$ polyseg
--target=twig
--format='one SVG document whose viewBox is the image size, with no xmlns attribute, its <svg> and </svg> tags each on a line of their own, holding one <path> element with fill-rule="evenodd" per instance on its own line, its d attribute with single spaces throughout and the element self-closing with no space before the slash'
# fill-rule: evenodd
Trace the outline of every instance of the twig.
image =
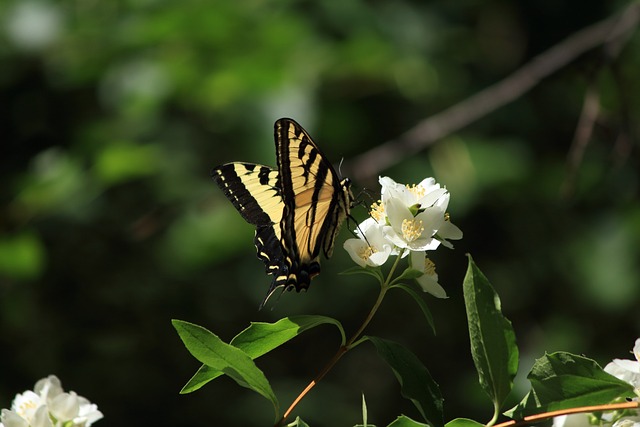
<svg viewBox="0 0 640 427">
<path fill-rule="evenodd" d="M 530 424 L 537 421 L 559 416 L 580 413 L 587 413 L 603 411 L 610 411 L 620 409 L 625 409 L 638 408 L 640 403 L 635 401 L 622 403 L 581 407 L 552 411 L 525 417 L 521 420 L 513 420 L 495 425 L 492 427 L 517 427 Z"/>
<path fill-rule="evenodd" d="M 433 143 L 518 98 L 536 85 L 542 80 L 560 69 L 587 51 L 626 35 L 636 27 L 640 19 L 640 3 L 633 2 L 619 14 L 603 20 L 575 33 L 566 39 L 536 57 L 505 79 L 481 91 L 467 99 L 441 112 L 422 121 L 396 139 L 384 143 L 362 154 L 344 165 L 346 174 L 361 182 L 366 181 L 380 172 Z"/>
<path fill-rule="evenodd" d="M 573 191 L 577 174 L 583 159 L 586 148 L 592 136 L 594 126 L 600 112 L 600 95 L 593 82 L 588 88 L 585 94 L 584 98 L 582 111 L 576 128 L 573 141 L 568 153 L 567 164 L 568 171 L 561 191 L 564 198 L 568 197 Z"/>
<path fill-rule="evenodd" d="M 376 301 L 363 322 L 358 329 L 344 345 L 340 347 L 333 357 L 314 379 L 310 382 L 289 407 L 280 420 L 276 423 L 274 427 L 280 427 L 284 425 L 286 420 L 298 404 L 321 379 L 328 373 L 344 354 L 356 345 L 356 340 L 358 340 L 373 318 L 380 306 L 389 288 L 391 278 L 397 267 L 402 256 L 401 252 L 392 266 L 385 281 L 381 286 L 381 289 Z"/>
</svg>

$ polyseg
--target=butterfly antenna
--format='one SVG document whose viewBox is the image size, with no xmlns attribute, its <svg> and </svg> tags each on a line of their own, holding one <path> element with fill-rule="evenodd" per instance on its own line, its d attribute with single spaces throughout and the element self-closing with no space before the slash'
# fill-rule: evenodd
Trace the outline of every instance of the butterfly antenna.
<svg viewBox="0 0 640 427">
<path fill-rule="evenodd" d="M 372 246 L 366 237 L 366 236 L 355 219 L 351 214 L 347 215 L 347 227 L 349 228 L 349 232 L 356 238 L 360 238 L 364 239 L 366 243 L 370 246 Z M 349 227 L 349 221 L 353 221 L 355 225 L 355 228 L 359 231 L 360 235 L 357 234 L 353 229 Z"/>
<path fill-rule="evenodd" d="M 273 310 L 277 304 L 277 303 L 284 292 L 285 288 L 284 285 L 280 285 L 269 289 L 266 296 L 265 297 L 259 306 L 259 310 L 261 310 L 266 304 L 273 294 L 280 288 L 282 288 L 282 292 L 278 295 L 275 302 L 271 308 L 271 310 Z"/>
<path fill-rule="evenodd" d="M 338 173 L 341 178 L 343 176 L 341 170 L 342 165 L 344 161 L 344 157 L 342 157 L 338 165 Z"/>
</svg>

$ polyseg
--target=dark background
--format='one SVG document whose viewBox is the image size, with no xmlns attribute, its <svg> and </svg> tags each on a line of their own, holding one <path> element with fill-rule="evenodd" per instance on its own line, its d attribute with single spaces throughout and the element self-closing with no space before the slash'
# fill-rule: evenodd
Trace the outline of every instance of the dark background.
<svg viewBox="0 0 640 427">
<path fill-rule="evenodd" d="M 184 349 L 169 321 L 174 317 L 204 325 L 227 341 L 253 321 L 273 321 L 291 314 L 319 314 L 337 317 L 353 333 L 377 296 L 377 285 L 368 277 L 337 275 L 353 264 L 340 246 L 350 234 L 343 229 L 333 257 L 305 295 L 285 294 L 272 309 L 256 310 L 270 282 L 254 252 L 251 226 L 246 225 L 208 176 L 212 166 L 238 160 L 275 165 L 272 123 L 283 115 L 299 120 L 334 162 L 349 161 L 511 74 L 529 60 L 579 30 L 622 10 L 627 2 L 571 1 L 216 1 L 62 1 L 8 0 L 0 4 L 0 407 L 8 408 L 13 397 L 50 373 L 60 376 L 64 386 L 96 402 L 105 415 L 99 426 L 148 425 L 158 426 L 271 425 L 273 414 L 267 401 L 223 377 L 190 395 L 177 394 L 199 365 Z M 354 189 L 377 194 L 376 174 L 386 174 L 403 183 L 434 176 L 452 192 L 449 213 L 465 235 L 453 251 L 442 248 L 433 254 L 448 301 L 425 296 L 436 320 L 437 337 L 429 331 L 416 305 L 404 294 L 391 292 L 367 332 L 403 343 L 419 356 L 443 390 L 446 420 L 464 416 L 487 422 L 493 409 L 479 388 L 470 356 L 461 287 L 469 252 L 491 280 L 516 331 L 524 372 L 546 351 L 564 350 L 587 355 L 603 365 L 615 357 L 626 358 L 640 332 L 640 215 L 638 169 L 640 39 L 634 31 L 614 54 L 601 46 L 581 56 L 511 103 L 413 155 L 402 153 L 402 162 L 366 178 L 345 166 L 343 174 L 357 178 Z M 315 426 L 349 426 L 361 421 L 361 394 L 367 396 L 369 421 L 383 427 L 402 412 L 418 420 L 416 409 L 400 397 L 396 379 L 367 343 L 347 355 L 294 412 Z M 257 361 L 285 408 L 327 361 L 339 345 L 338 333 L 328 325 L 307 333 Z M 571 174 L 567 161 L 587 93 L 597 97 L 597 118 L 576 172 Z M 365 219 L 366 208 L 352 211 L 357 220 Z M 521 382 L 514 403 L 521 397 L 527 382 Z"/>
</svg>

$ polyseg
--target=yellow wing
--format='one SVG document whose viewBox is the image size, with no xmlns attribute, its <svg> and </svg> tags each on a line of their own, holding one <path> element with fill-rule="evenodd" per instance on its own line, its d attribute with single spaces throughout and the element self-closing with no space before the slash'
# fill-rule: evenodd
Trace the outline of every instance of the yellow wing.
<svg viewBox="0 0 640 427">
<path fill-rule="evenodd" d="M 265 166 L 248 163 L 229 163 L 215 168 L 212 172 L 213 178 L 246 221 L 256 226 L 255 242 L 258 256 L 265 264 L 266 272 L 275 276 L 262 306 L 277 288 L 302 290 L 309 287 L 311 279 L 320 273 L 319 259 L 321 252 L 328 258 L 332 253 L 336 235 L 343 220 L 348 216 L 353 199 L 348 179 L 340 180 L 335 170 L 304 129 L 292 119 L 283 118 L 275 122 L 275 136 L 278 171 Z"/>
<path fill-rule="evenodd" d="M 328 258 L 332 254 L 335 238 L 341 224 L 348 215 L 353 200 L 348 179 L 340 180 L 335 170 L 305 130 L 292 119 L 279 119 L 275 125 L 275 135 L 281 194 L 284 206 L 284 210 L 281 222 L 282 241 L 284 260 L 288 267 L 282 276 L 276 278 L 278 285 L 293 286 L 298 290 L 308 288 L 311 279 L 320 272 L 319 256 L 321 252 Z"/>
</svg>

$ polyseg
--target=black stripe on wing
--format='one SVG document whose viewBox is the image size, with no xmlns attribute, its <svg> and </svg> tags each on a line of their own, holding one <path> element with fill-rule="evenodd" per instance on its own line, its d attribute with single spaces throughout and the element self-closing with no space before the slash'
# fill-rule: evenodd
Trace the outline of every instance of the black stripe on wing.
<svg viewBox="0 0 640 427">
<path fill-rule="evenodd" d="M 321 251 L 330 257 L 337 229 L 350 208 L 348 181 L 343 185 L 333 167 L 303 128 L 291 119 L 279 119 L 275 125 L 276 148 L 284 208 L 281 224 L 284 259 L 289 271 L 279 279 L 295 287 L 297 291 L 308 288 L 311 279 L 320 272 L 319 258 Z"/>
<path fill-rule="evenodd" d="M 214 180 L 222 190 L 224 194 L 232 203 L 246 221 L 257 226 L 263 226 L 280 223 L 282 216 L 283 204 L 278 181 L 278 172 L 266 166 L 248 163 L 228 163 L 213 169 L 211 175 Z"/>
</svg>

